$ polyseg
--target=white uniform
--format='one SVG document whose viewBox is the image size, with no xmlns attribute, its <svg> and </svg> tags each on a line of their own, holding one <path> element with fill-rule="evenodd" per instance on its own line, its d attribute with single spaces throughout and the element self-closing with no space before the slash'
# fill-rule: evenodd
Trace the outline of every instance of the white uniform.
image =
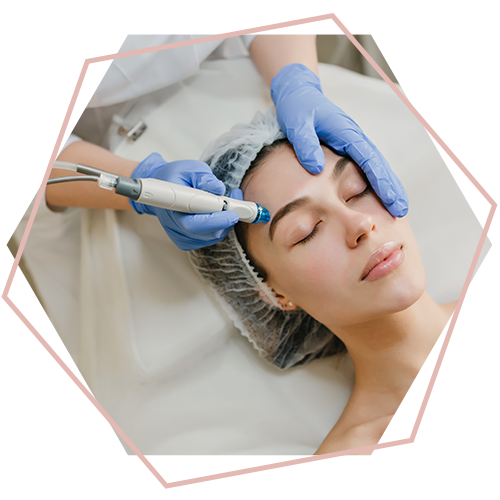
<svg viewBox="0 0 500 500">
<path fill-rule="evenodd" d="M 29 159 L 48 160 L 51 154 L 80 71 L 86 58 L 162 45 L 207 36 L 202 34 L 7 34 L 5 47 L 6 137 L 6 165 Z M 83 139 L 109 148 L 117 137 L 118 117 L 126 114 L 130 122 L 122 123 L 127 127 L 158 102 L 171 85 L 194 75 L 204 60 L 210 57 L 228 58 L 248 54 L 247 49 L 256 34 L 117 59 L 90 65 L 66 134 L 59 152 L 73 142 Z M 78 330 L 78 294 L 80 210 L 70 209 L 62 213 L 51 212 L 42 200 L 24 252 L 25 260 L 40 294 L 46 311 L 57 351 L 73 368 L 78 366 L 77 342 Z M 6 220 L 15 238 L 20 242 L 37 194 L 37 189 L 6 192 Z M 20 185 L 43 178 L 44 168 L 20 171 L 6 176 L 6 187 Z"/>
</svg>

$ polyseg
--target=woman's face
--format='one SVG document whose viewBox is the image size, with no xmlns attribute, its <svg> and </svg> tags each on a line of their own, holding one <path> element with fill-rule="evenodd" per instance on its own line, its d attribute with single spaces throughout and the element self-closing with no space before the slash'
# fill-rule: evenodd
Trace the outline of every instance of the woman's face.
<svg viewBox="0 0 500 500">
<path fill-rule="evenodd" d="M 324 147 L 325 167 L 321 174 L 311 175 L 299 163 L 291 147 L 285 145 L 272 153 L 260 167 L 246 179 L 242 187 L 245 199 L 257 202 L 269 210 L 272 220 L 267 224 L 248 225 L 247 250 L 256 263 L 264 268 L 268 275 L 267 284 L 274 289 L 283 305 L 290 301 L 330 328 L 360 324 L 407 308 L 421 296 L 425 288 L 425 274 L 416 241 L 406 218 L 398 219 L 391 216 L 367 183 L 358 166 Z"/>
</svg>

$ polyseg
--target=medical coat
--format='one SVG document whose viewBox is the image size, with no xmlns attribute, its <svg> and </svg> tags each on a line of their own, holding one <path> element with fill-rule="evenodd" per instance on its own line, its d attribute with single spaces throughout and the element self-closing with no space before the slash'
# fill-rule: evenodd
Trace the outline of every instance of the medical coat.
<svg viewBox="0 0 500 500">
<path fill-rule="evenodd" d="M 5 38 L 6 147 L 5 158 L 7 165 L 29 159 L 48 160 L 51 154 L 81 69 L 87 58 L 168 44 L 203 37 L 208 34 L 63 34 L 7 34 Z M 174 84 L 195 74 L 206 58 L 229 58 L 248 55 L 247 49 L 256 34 L 232 38 L 120 58 L 90 65 L 59 153 L 73 142 L 81 139 L 112 149 L 118 138 L 118 126 L 129 128 L 165 97 Z M 43 198 L 23 255 L 44 305 L 56 349 L 63 359 L 74 368 L 78 368 L 79 282 L 80 242 L 80 209 L 69 209 L 60 213 L 49 211 Z M 6 192 L 6 221 L 15 238 L 19 243 L 39 190 L 33 188 Z M 6 187 L 22 185 L 43 178 L 44 167 L 6 174 Z"/>
</svg>

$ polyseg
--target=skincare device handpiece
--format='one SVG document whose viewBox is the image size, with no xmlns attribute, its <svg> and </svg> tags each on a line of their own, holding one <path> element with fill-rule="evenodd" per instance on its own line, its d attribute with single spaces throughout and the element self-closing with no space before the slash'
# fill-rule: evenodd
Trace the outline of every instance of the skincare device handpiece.
<svg viewBox="0 0 500 500">
<path fill-rule="evenodd" d="M 270 218 L 269 212 L 259 204 L 252 202 L 233 199 L 228 197 L 215 195 L 208 192 L 177 184 L 155 179 L 131 179 L 124 177 L 118 177 L 115 192 L 128 197 L 140 203 L 176 211 L 193 214 L 210 213 L 229 210 L 234 211 L 240 216 L 240 221 L 250 223 L 269 222 Z"/>
</svg>

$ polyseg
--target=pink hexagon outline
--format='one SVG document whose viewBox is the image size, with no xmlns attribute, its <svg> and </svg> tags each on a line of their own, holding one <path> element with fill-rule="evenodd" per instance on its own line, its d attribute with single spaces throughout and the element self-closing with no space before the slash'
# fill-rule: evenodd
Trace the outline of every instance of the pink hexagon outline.
<svg viewBox="0 0 500 500">
<path fill-rule="evenodd" d="M 469 286 L 497 206 L 495 202 L 412 105 L 335 15 L 334 13 L 234 32 L 148 48 L 98 57 L 84 60 L 84 64 L 58 137 L 26 228 L 4 289 L 2 297 L 9 306 L 104 417 L 165 488 L 169 488 L 256 472 L 266 470 L 369 451 L 407 444 L 414 442 L 421 421 L 466 294 Z M 491 205 L 489 213 L 449 327 L 440 352 L 410 437 L 405 439 L 380 444 L 361 447 L 322 455 L 292 460 L 261 466 L 242 469 L 228 472 L 168 483 L 164 479 L 107 413 L 97 401 L 30 323 L 8 296 L 9 291 L 42 197 L 53 164 L 55 160 L 85 76 L 88 66 L 92 63 L 104 61 L 216 40 L 315 22 L 332 19 L 336 24 L 426 129 Z"/>
</svg>

